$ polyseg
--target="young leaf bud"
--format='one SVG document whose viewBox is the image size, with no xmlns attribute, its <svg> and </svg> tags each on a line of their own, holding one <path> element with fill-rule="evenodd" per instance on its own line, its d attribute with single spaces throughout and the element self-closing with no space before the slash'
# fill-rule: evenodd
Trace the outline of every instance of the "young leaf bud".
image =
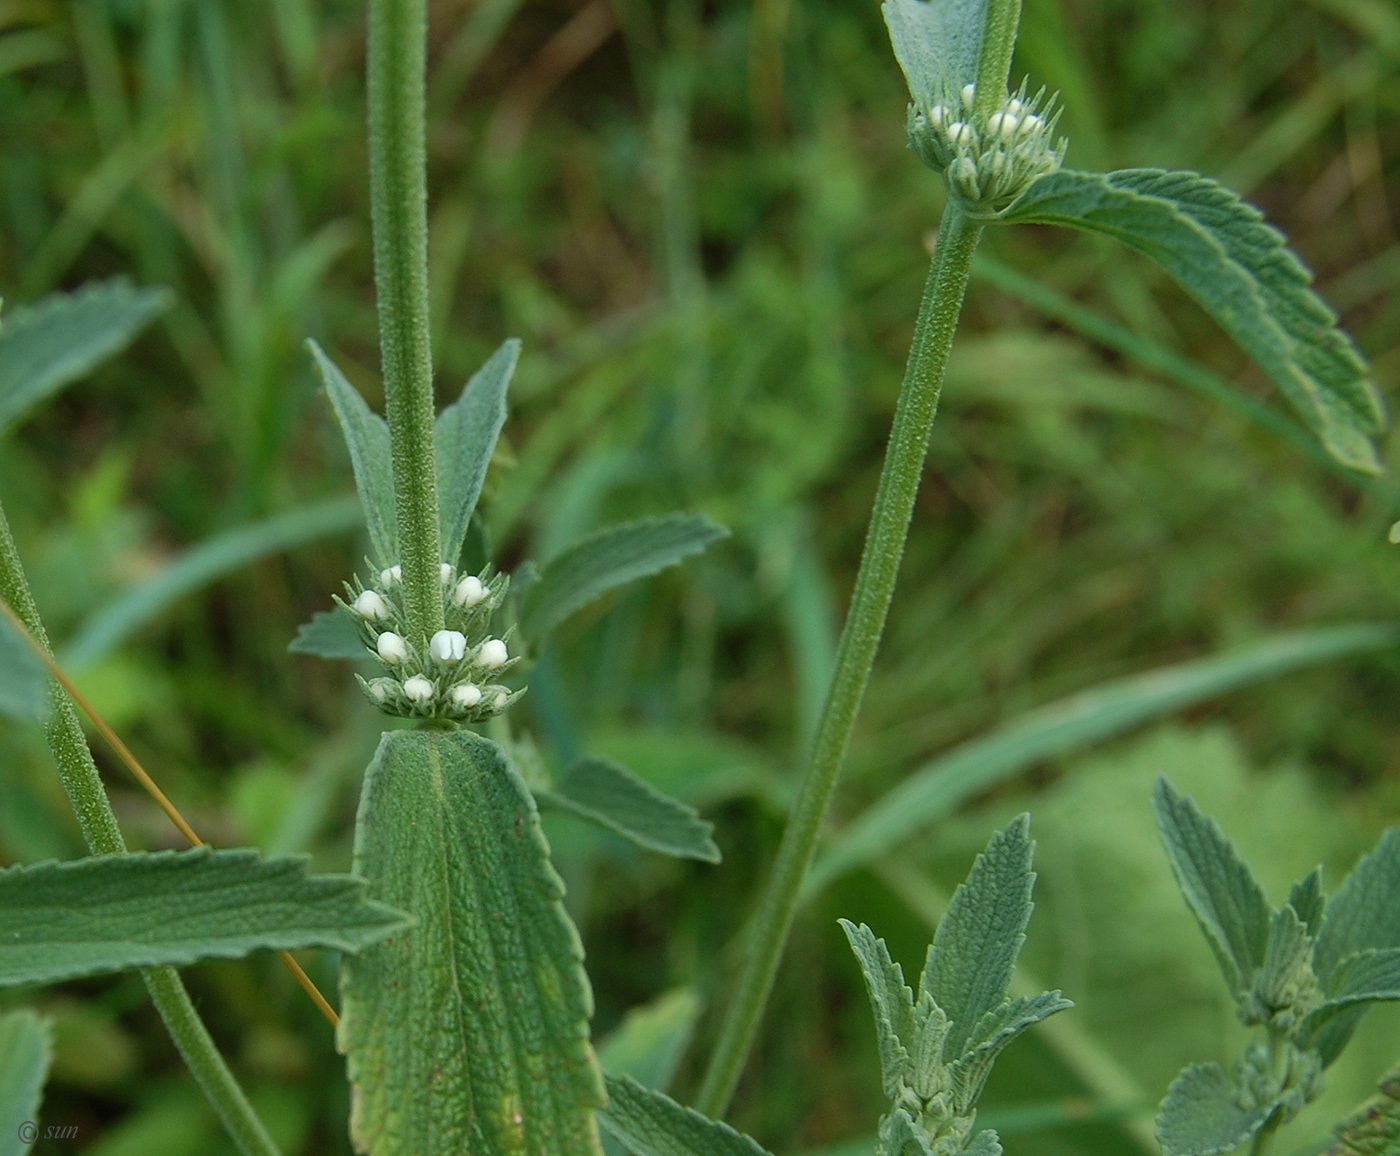
<svg viewBox="0 0 1400 1156">
<path fill-rule="evenodd" d="M 468 576 L 461 579 L 455 588 L 453 594 L 453 601 L 457 605 L 468 609 L 477 605 L 486 597 L 486 588 L 479 578 L 472 576 Z"/>
<path fill-rule="evenodd" d="M 382 619 L 388 617 L 388 608 L 383 598 L 376 591 L 367 589 L 361 592 L 353 603 L 353 608 L 358 614 L 371 621 Z"/>
<path fill-rule="evenodd" d="M 434 693 L 434 687 L 431 681 L 422 675 L 414 675 L 403 682 L 403 689 L 405 696 L 415 703 L 423 703 L 431 699 Z"/>
<path fill-rule="evenodd" d="M 462 660 L 465 656 L 466 642 L 464 635 L 460 632 L 452 630 L 440 630 L 431 637 L 429 648 L 432 658 L 441 665 L 448 665 Z"/>
<path fill-rule="evenodd" d="M 377 651 L 381 659 L 390 665 L 395 665 L 408 657 L 407 645 L 402 637 L 390 630 L 379 634 L 377 641 Z"/>
<path fill-rule="evenodd" d="M 481 701 L 482 693 L 479 687 L 471 683 L 463 683 L 454 687 L 451 692 L 452 702 L 459 707 L 468 708 L 475 706 Z"/>
<path fill-rule="evenodd" d="M 505 664 L 508 659 L 508 651 L 505 643 L 498 639 L 489 639 L 481 644 L 477 654 L 477 659 L 481 664 L 489 669 L 497 668 Z"/>
</svg>

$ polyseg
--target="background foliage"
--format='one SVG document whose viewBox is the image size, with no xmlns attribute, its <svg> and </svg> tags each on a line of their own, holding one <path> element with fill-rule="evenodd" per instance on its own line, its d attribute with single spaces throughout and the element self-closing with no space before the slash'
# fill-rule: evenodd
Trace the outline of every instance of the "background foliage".
<svg viewBox="0 0 1400 1156">
<path fill-rule="evenodd" d="M 703 1049 L 754 878 L 769 859 L 852 577 L 938 210 L 937 182 L 904 147 L 904 89 L 875 6 L 831 0 L 441 0 L 432 7 L 429 173 L 438 397 L 446 403 L 505 336 L 524 339 L 505 438 L 487 479 L 485 514 L 498 560 L 552 556 L 601 524 L 682 507 L 706 512 L 735 531 L 705 556 L 602 604 L 550 645 L 517 712 L 560 767 L 580 753 L 615 756 L 715 818 L 723 865 L 680 863 L 644 853 L 556 813 L 545 821 L 587 949 L 602 1038 L 634 1007 L 688 987 Z M 377 741 L 378 722 L 343 669 L 285 652 L 288 641 L 365 554 L 342 501 L 283 513 L 349 492 L 349 465 L 300 339 L 315 336 L 373 402 L 378 402 L 363 123 L 363 12 L 349 0 L 11 0 L 0 5 L 0 286 L 7 308 L 116 272 L 174 289 L 174 305 L 128 354 L 26 418 L 0 440 L 0 487 L 53 637 L 68 641 L 79 681 L 214 843 L 312 852 L 318 871 L 347 868 L 357 775 Z M 1398 561 L 1384 531 L 1400 510 L 1394 482 L 1363 486 L 983 276 L 970 294 L 892 619 L 838 804 L 838 823 L 954 742 L 1074 690 L 1290 627 L 1400 615 Z M 1230 1055 L 1236 1031 L 1150 829 L 1149 782 L 1158 769 L 1198 796 L 1275 887 L 1323 859 L 1333 883 L 1400 809 L 1400 658 L 1387 651 L 1291 675 L 1197 708 L 1170 728 L 1040 768 L 808 906 L 733 1119 L 780 1154 L 869 1135 L 882 1106 L 873 1034 L 837 914 L 870 924 L 914 967 L 940 904 L 995 824 L 1030 808 L 1042 876 L 1024 969 L 1079 1004 L 1007 1053 L 988 1095 L 1009 1152 L 1145 1151 L 1143 1116 L 1184 1061 Z M 1064 91 L 1071 165 L 1194 167 L 1251 196 L 1289 233 L 1391 393 L 1400 371 L 1400 18 L 1385 0 L 1027 0 L 1016 70 Z M 133 976 L 6 993 L 55 1017 L 55 1065 L 43 1119 L 81 1127 L 77 1151 L 165 1156 L 224 1149 Z M 346 1152 L 344 1072 L 325 1024 L 272 959 L 192 969 L 195 996 L 288 1152 Z M 1031 228 L 991 233 L 986 253 L 1277 408 L 1264 378 L 1163 276 L 1108 243 Z M 36 727 L 0 729 L 0 864 L 82 853 Z M 1393 1059 L 1396 1019 L 1377 1013 L 1295 1134 L 1319 1137 Z M 176 847 L 178 837 L 112 767 L 111 788 L 133 847 Z M 112 627 L 114 599 L 167 592 Z M 695 1057 L 681 1058 L 673 1089 L 684 1100 L 698 1075 Z M 334 987 L 335 960 L 307 957 L 318 980 Z M 184 552 L 233 531 L 213 560 Z"/>
</svg>

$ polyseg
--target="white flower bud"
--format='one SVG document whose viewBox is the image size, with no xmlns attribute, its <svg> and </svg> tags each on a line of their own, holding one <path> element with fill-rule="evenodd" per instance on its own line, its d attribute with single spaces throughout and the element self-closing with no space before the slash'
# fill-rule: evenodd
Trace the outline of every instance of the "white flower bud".
<svg viewBox="0 0 1400 1156">
<path fill-rule="evenodd" d="M 965 84 L 961 90 L 961 97 L 964 104 L 969 108 L 973 105 L 975 96 L 975 86 L 972 84 Z"/>
<path fill-rule="evenodd" d="M 414 675 L 403 682 L 403 689 L 405 696 L 415 703 L 423 703 L 431 699 L 434 693 L 434 687 L 431 681 L 422 675 Z"/>
<path fill-rule="evenodd" d="M 1019 118 L 1024 111 L 1026 106 L 1018 99 L 1012 97 L 1007 103 L 1005 107 L 1007 112 L 1012 115 Z"/>
<path fill-rule="evenodd" d="M 389 568 L 382 570 L 380 574 L 381 585 L 387 589 L 402 579 L 402 573 L 401 566 L 397 564 Z"/>
<path fill-rule="evenodd" d="M 386 678 L 378 678 L 369 681 L 366 685 L 370 695 L 377 703 L 384 703 L 396 686 L 393 680 Z"/>
<path fill-rule="evenodd" d="M 489 639 L 481 644 L 477 654 L 477 659 L 483 666 L 492 669 L 502 666 L 508 659 L 508 651 L 505 643 L 498 639 Z"/>
<path fill-rule="evenodd" d="M 383 598 L 375 590 L 363 590 L 353 602 L 353 609 L 363 617 L 372 621 L 388 617 L 388 608 Z"/>
<path fill-rule="evenodd" d="M 1000 136 L 1004 139 L 1010 139 L 1016 132 L 1019 122 L 1017 117 L 1007 112 L 998 112 L 989 117 L 987 127 L 989 132 Z"/>
<path fill-rule="evenodd" d="M 453 595 L 454 604 L 467 608 L 473 607 L 482 601 L 486 596 L 486 588 L 479 578 L 472 576 L 462 578 L 455 588 Z"/>
<path fill-rule="evenodd" d="M 440 563 L 440 580 L 443 585 L 449 585 L 453 576 L 453 568 L 447 561 Z"/>
<path fill-rule="evenodd" d="M 950 141 L 956 145 L 968 145 L 974 140 L 975 134 L 971 126 L 961 121 L 955 121 L 949 124 L 947 131 Z"/>
<path fill-rule="evenodd" d="M 493 709 L 498 710 L 503 709 L 506 705 L 509 697 L 508 692 L 502 690 L 497 693 L 493 701 Z"/>
<path fill-rule="evenodd" d="M 461 632 L 450 630 L 440 630 L 432 636 L 429 647 L 430 653 L 434 660 L 441 664 L 446 665 L 463 660 L 467 643 L 464 636 Z"/>
<path fill-rule="evenodd" d="M 481 701 L 482 695 L 480 688 L 471 683 L 463 683 L 454 687 L 451 692 L 451 699 L 458 707 L 469 708 L 475 706 Z"/>
<path fill-rule="evenodd" d="M 1024 117 L 1020 122 L 1018 127 L 1021 135 L 1028 135 L 1033 132 L 1039 127 L 1042 122 L 1040 117 L 1034 114 L 1031 114 Z"/>
<path fill-rule="evenodd" d="M 946 111 L 943 105 L 937 104 L 930 109 L 928 115 L 928 120 L 933 126 L 938 127 L 942 125 L 944 120 Z"/>
<path fill-rule="evenodd" d="M 408 657 L 408 648 L 403 638 L 394 632 L 386 631 L 378 635 L 377 644 L 377 651 L 381 659 L 390 665 L 394 665 Z"/>
</svg>

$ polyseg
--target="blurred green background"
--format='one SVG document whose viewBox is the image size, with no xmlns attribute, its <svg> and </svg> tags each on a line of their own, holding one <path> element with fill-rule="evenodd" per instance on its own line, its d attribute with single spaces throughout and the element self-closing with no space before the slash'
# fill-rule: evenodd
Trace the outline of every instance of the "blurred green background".
<svg viewBox="0 0 1400 1156">
<path fill-rule="evenodd" d="M 633 1008 L 685 987 L 699 996 L 695 1041 L 672 1086 L 683 1099 L 694 1089 L 756 884 L 772 856 L 854 573 L 942 194 L 903 143 L 905 93 L 874 0 L 438 0 L 431 4 L 429 167 L 434 338 L 440 399 L 446 402 L 504 336 L 520 335 L 525 349 L 484 507 L 497 562 L 547 556 L 607 521 L 682 507 L 708 512 L 735 532 L 710 554 L 594 608 L 550 647 L 514 720 L 552 760 L 608 752 L 697 805 L 718 824 L 721 867 L 668 861 L 551 815 L 547 825 L 588 953 L 601 1039 Z M 0 290 L 8 308 L 115 273 L 174 289 L 176 303 L 125 355 L 39 409 L 0 442 L 0 489 L 49 627 L 83 686 L 209 840 L 312 853 L 320 869 L 346 868 L 359 778 L 379 725 L 341 665 L 287 654 L 288 640 L 364 557 L 346 505 L 350 467 L 300 342 L 313 335 L 378 406 L 363 114 L 364 13 L 348 0 L 5 0 L 0 3 Z M 1400 557 L 1384 538 L 1400 507 L 1394 482 L 1363 486 L 1159 370 L 1215 375 L 1282 415 L 1266 379 L 1162 275 L 1108 242 L 1031 229 L 989 233 L 964 317 L 895 605 L 832 823 L 839 825 L 935 754 L 1069 692 L 1302 626 L 1400 618 Z M 732 1119 L 782 1155 L 869 1136 L 883 1105 L 865 997 L 835 916 L 867 921 L 916 970 L 940 904 L 996 822 L 1030 808 L 1043 871 L 1024 969 L 1078 1001 L 1065 1030 L 1034 1032 L 1003 1060 L 986 1102 L 1012 1153 L 1151 1153 L 1149 1113 L 1185 1061 L 1229 1057 L 1239 1042 L 1208 953 L 1172 885 L 1149 821 L 1149 782 L 1162 769 L 1221 818 L 1274 889 L 1320 860 L 1333 884 L 1400 810 L 1400 656 L 1385 650 L 1296 672 L 1214 700 L 1082 756 L 1046 761 L 825 892 L 802 916 Z M 1063 91 L 1070 165 L 1195 167 L 1248 195 L 1288 232 L 1392 395 L 1400 367 L 1400 12 L 1387 0 L 1027 0 L 1015 72 Z M 229 1151 L 132 976 L 0 995 L 56 1017 L 59 1052 L 43 1120 L 80 1126 L 80 1139 L 36 1150 L 162 1156 Z M 288 1153 L 346 1153 L 347 1093 L 329 1029 L 274 959 L 190 969 L 194 997 Z M 82 847 L 37 727 L 0 726 L 0 863 L 81 855 Z M 1377 1014 L 1286 1143 L 1305 1151 L 1400 1053 L 1400 1017 Z M 177 846 L 161 815 L 98 750 L 132 846 Z M 336 960 L 307 955 L 307 968 L 333 989 Z M 1056 294 L 1034 299 L 1008 268 Z"/>
</svg>

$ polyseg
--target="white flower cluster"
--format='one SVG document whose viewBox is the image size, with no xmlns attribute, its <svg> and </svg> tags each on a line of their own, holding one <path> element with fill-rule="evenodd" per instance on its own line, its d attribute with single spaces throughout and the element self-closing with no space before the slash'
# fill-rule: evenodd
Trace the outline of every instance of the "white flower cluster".
<svg viewBox="0 0 1400 1156">
<path fill-rule="evenodd" d="M 401 567 L 397 565 L 383 570 L 369 583 L 346 584 L 347 600 L 336 599 L 355 624 L 369 654 L 384 668 L 386 676 L 359 680 L 369 700 L 390 715 L 478 722 L 500 713 L 525 692 L 521 689 L 513 691 L 496 681 L 520 660 L 510 657 L 506 641 L 489 636 L 492 615 L 503 600 L 510 580 L 505 574 L 460 575 L 445 561 L 440 570 L 445 627 L 430 638 L 424 653 L 408 639 Z"/>
<path fill-rule="evenodd" d="M 945 172 L 950 190 L 968 209 L 979 214 L 995 213 L 1008 206 L 1037 177 L 1061 167 L 1067 142 L 1054 136 L 1061 110 L 1055 108 L 1055 96 L 1046 97 L 1046 89 L 1029 98 L 1025 82 L 1016 96 L 1009 96 L 980 124 L 974 114 L 975 87 L 970 84 L 923 109 L 911 105 L 908 123 L 909 143 L 925 163 L 936 170 Z"/>
</svg>

